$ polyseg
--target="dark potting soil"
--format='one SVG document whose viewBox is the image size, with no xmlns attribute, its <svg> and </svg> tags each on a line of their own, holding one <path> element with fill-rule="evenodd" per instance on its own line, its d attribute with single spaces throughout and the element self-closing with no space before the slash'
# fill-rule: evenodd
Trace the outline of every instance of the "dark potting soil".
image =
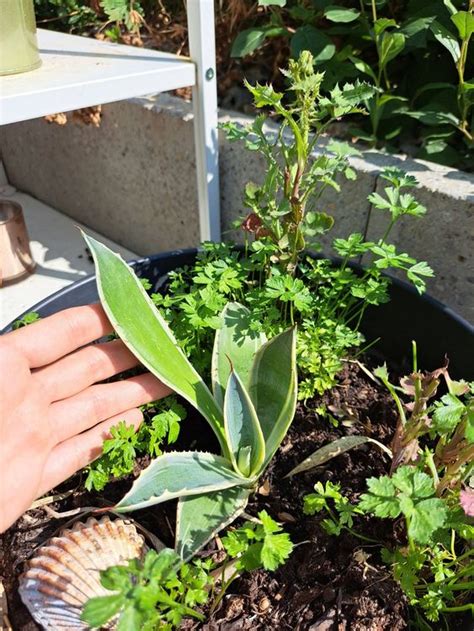
<svg viewBox="0 0 474 631">
<path fill-rule="evenodd" d="M 288 478 L 283 478 L 289 471 L 318 448 L 341 436 L 358 434 L 370 436 L 389 446 L 397 419 L 393 402 L 384 388 L 373 382 L 357 363 L 346 363 L 337 386 L 324 395 L 299 406 L 292 426 L 280 449 L 267 470 L 257 493 L 251 499 L 245 512 L 254 516 L 264 508 L 274 518 L 283 523 L 296 547 L 286 564 L 273 573 L 261 570 L 246 574 L 232 583 L 220 605 L 212 614 L 204 609 L 208 621 L 202 624 L 188 618 L 181 627 L 187 630 L 217 631 L 260 630 L 266 629 L 322 631 L 343 630 L 366 631 L 399 630 L 407 628 L 409 613 L 406 599 L 380 557 L 381 545 L 367 544 L 346 531 L 337 537 L 329 536 L 320 525 L 324 515 L 309 516 L 303 515 L 303 496 L 311 492 L 316 481 L 340 483 L 343 494 L 354 500 L 366 489 L 366 477 L 387 473 L 389 466 L 388 457 L 375 444 L 364 445 L 340 455 L 317 469 Z M 2 551 L 1 575 L 8 598 L 9 619 L 14 631 L 32 631 L 38 629 L 17 594 L 18 578 L 34 548 L 42 544 L 69 520 L 57 520 L 50 511 L 64 512 L 78 507 L 111 505 L 119 499 L 130 486 L 131 479 L 111 482 L 102 493 L 88 493 L 83 487 L 81 476 L 77 475 L 54 491 L 59 493 L 74 489 L 72 495 L 47 507 L 29 511 L 1 537 Z M 134 513 L 133 519 L 173 547 L 176 502 L 169 503 Z M 216 452 L 219 446 L 206 423 L 191 409 L 174 449 L 197 449 Z M 405 541 L 401 523 L 358 517 L 353 528 L 360 534 L 375 540 L 388 547 Z M 214 539 L 199 556 L 220 556 Z M 334 419 L 333 423 L 321 417 L 317 410 L 324 406 Z M 451 617 L 449 629 L 463 629 L 462 623 Z M 135 475 L 149 463 L 145 457 L 137 463 Z"/>
</svg>

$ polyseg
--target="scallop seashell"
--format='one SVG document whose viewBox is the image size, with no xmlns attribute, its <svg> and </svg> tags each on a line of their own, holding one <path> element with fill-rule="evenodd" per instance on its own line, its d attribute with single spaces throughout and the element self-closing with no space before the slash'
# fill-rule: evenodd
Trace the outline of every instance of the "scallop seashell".
<svg viewBox="0 0 474 631">
<path fill-rule="evenodd" d="M 130 559 L 143 557 L 148 549 L 143 536 L 139 534 L 132 521 L 120 518 L 113 521 L 108 516 L 98 520 L 90 517 L 86 522 L 76 522 L 71 528 L 63 530 L 40 547 L 29 561 L 27 569 L 19 578 L 19 594 L 35 621 L 48 631 L 64 631 L 85 630 L 90 628 L 80 618 L 83 606 L 89 598 L 111 594 L 100 584 L 100 571 L 115 565 L 124 565 Z M 116 627 L 113 622 L 106 628 L 112 629 Z"/>
</svg>

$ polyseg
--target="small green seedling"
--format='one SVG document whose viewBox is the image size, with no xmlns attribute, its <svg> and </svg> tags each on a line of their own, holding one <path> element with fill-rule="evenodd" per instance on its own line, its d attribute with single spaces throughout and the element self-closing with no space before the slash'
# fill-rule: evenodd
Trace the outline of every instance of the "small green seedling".
<svg viewBox="0 0 474 631">
<path fill-rule="evenodd" d="M 215 610 L 225 595 L 231 583 L 244 571 L 251 571 L 262 568 L 268 571 L 274 571 L 284 563 L 293 551 L 293 545 L 288 534 L 284 532 L 280 524 L 273 520 L 267 512 L 264 510 L 258 513 L 258 518 L 244 523 L 241 527 L 228 531 L 226 536 L 221 541 L 228 556 L 221 567 L 221 588 L 212 605 L 211 611 Z"/>
<path fill-rule="evenodd" d="M 114 508 L 119 512 L 127 512 L 178 498 L 176 549 L 182 559 L 188 559 L 216 533 L 234 520 L 245 508 L 250 494 L 287 433 L 295 412 L 297 391 L 296 362 L 296 334 L 293 326 L 268 341 L 263 333 L 253 333 L 249 309 L 237 303 L 229 303 L 223 310 L 215 340 L 212 362 L 212 393 L 181 350 L 163 318 L 132 271 L 120 257 L 91 237 L 85 236 L 86 241 L 94 257 L 99 295 L 105 311 L 118 335 L 145 367 L 194 406 L 206 419 L 219 440 L 222 454 L 218 455 L 196 451 L 166 453 L 157 457 L 141 474 L 130 490 Z"/>
<path fill-rule="evenodd" d="M 342 495 L 340 491 L 340 485 L 327 481 L 324 486 L 322 482 L 317 482 L 314 487 L 315 492 L 304 496 L 304 503 L 303 510 L 306 515 L 314 515 L 322 511 L 326 511 L 330 517 L 324 519 L 321 524 L 325 531 L 331 535 L 339 535 L 344 528 L 356 535 L 352 529 L 354 516 L 362 512 L 350 503 L 349 499 Z"/>
<path fill-rule="evenodd" d="M 222 540 L 224 547 L 230 558 L 237 560 L 236 567 L 237 571 L 243 570 L 250 571 L 261 568 L 271 571 L 275 570 L 287 560 L 293 550 L 293 546 L 288 533 L 283 532 L 282 527 L 264 510 L 258 513 L 259 522 L 246 521 L 239 529 L 230 530 Z"/>
<path fill-rule="evenodd" d="M 394 519 L 402 515 L 406 522 L 408 539 L 412 548 L 414 542 L 424 544 L 430 541 L 434 532 L 445 524 L 447 516 L 446 507 L 442 499 L 436 497 L 432 478 L 425 473 L 411 466 L 405 466 L 399 467 L 392 477 L 382 476 L 378 478 L 372 477 L 367 480 L 368 492 L 362 495 L 358 507 L 361 511 L 383 518 L 390 518 Z"/>
</svg>

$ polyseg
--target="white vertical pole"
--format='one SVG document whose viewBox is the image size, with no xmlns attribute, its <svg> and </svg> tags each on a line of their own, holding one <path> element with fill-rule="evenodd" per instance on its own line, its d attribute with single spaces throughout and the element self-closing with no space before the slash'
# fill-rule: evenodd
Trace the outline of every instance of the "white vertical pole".
<svg viewBox="0 0 474 631">
<path fill-rule="evenodd" d="M 187 0 L 188 28 L 189 36 L 190 56 L 196 66 L 196 84 L 193 89 L 194 128 L 200 224 L 200 236 L 202 241 L 206 240 L 219 241 L 221 237 L 218 149 L 218 138 L 217 125 L 218 121 L 215 47 L 214 0 Z"/>
</svg>

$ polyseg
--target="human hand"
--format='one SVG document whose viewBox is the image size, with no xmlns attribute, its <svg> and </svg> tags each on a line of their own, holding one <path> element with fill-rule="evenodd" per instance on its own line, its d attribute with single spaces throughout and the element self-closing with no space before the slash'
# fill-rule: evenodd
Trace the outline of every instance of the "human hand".
<svg viewBox="0 0 474 631">
<path fill-rule="evenodd" d="M 167 395 L 171 390 L 149 373 L 116 382 L 104 384 L 97 383 L 136 366 L 139 362 L 120 340 L 90 345 L 94 341 L 112 332 L 112 328 L 102 308 L 98 304 L 65 310 L 38 322 L 0 337 L 0 460 L 2 471 L 0 478 L 0 532 L 9 527 L 31 504 L 34 500 L 91 462 L 101 454 L 103 442 L 112 426 L 122 420 L 138 428 L 142 420 L 142 413 L 137 407 Z"/>
</svg>

